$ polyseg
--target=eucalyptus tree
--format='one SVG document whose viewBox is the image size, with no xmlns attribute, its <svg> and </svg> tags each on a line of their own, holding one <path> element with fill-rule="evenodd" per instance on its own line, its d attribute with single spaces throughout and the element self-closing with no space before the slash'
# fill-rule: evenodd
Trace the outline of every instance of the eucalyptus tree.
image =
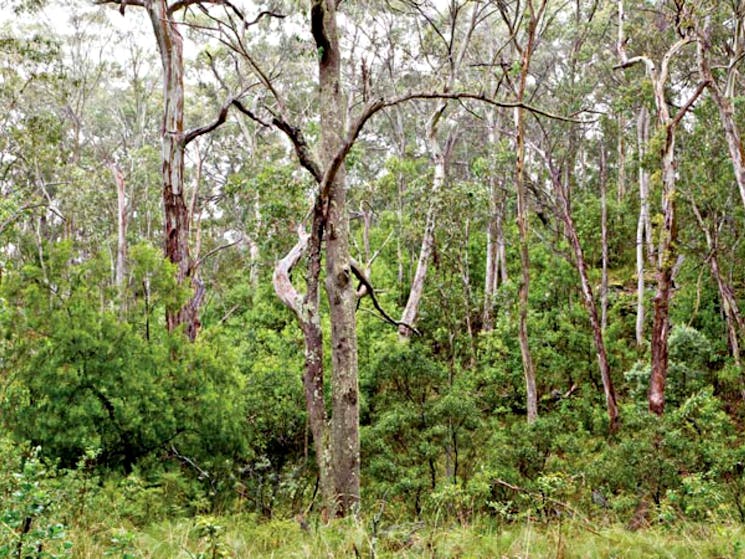
<svg viewBox="0 0 745 559">
<path fill-rule="evenodd" d="M 671 84 L 671 61 L 687 46 L 695 42 L 694 30 L 689 24 L 693 4 L 686 2 L 676 2 L 674 14 L 675 24 L 670 25 L 675 41 L 666 50 L 657 63 L 648 55 L 642 53 L 629 58 L 626 51 L 627 41 L 624 34 L 624 0 L 618 0 L 618 36 L 617 49 L 621 61 L 617 68 L 628 68 L 637 64 L 643 64 L 652 86 L 657 116 L 658 127 L 655 135 L 660 146 L 662 185 L 662 223 L 660 227 L 656 269 L 657 291 L 654 300 L 654 317 L 651 344 L 652 364 L 648 398 L 650 412 L 660 415 L 664 412 L 665 388 L 668 369 L 668 340 L 670 324 L 669 314 L 673 283 L 673 275 L 678 254 L 677 244 L 678 228 L 676 212 L 677 184 L 675 142 L 677 129 L 681 121 L 702 93 L 707 84 L 705 80 L 699 81 L 690 93 L 685 94 L 677 112 L 671 114 L 667 91 Z"/>
<path fill-rule="evenodd" d="M 515 185 L 517 205 L 517 214 L 516 218 L 519 236 L 519 248 L 521 272 L 518 295 L 518 331 L 526 390 L 527 421 L 533 423 L 538 415 L 538 396 L 536 384 L 535 367 L 530 348 L 528 326 L 530 275 L 530 258 L 529 254 L 530 228 L 528 213 L 528 198 L 525 174 L 526 158 L 526 144 L 525 109 L 522 105 L 529 98 L 528 85 L 531 69 L 531 64 L 539 42 L 542 25 L 548 4 L 548 0 L 527 0 L 524 6 L 517 3 L 512 11 L 505 3 L 498 3 L 498 9 L 509 32 L 517 58 L 518 71 L 513 88 L 513 95 L 518 106 L 514 107 L 515 161 Z"/>
<path fill-rule="evenodd" d="M 420 21 L 424 29 L 419 31 L 420 36 L 433 36 L 436 45 L 429 48 L 425 45 L 420 46 L 425 59 L 433 68 L 433 73 L 442 84 L 433 84 L 436 90 L 452 92 L 460 79 L 472 37 L 479 23 L 484 20 L 488 5 L 478 0 L 469 5 L 451 1 L 444 16 L 437 11 L 436 7 L 427 3 L 410 2 L 411 9 L 421 16 L 414 21 Z M 407 338 L 412 334 L 411 326 L 415 323 L 423 295 L 428 266 L 434 247 L 439 199 L 447 181 L 448 160 L 457 137 L 458 115 L 447 114 L 448 100 L 440 101 L 427 119 L 425 138 L 434 171 L 420 250 L 407 301 L 401 316 L 400 337 Z M 440 137 L 442 128 L 446 128 L 444 139 Z"/>
<path fill-rule="evenodd" d="M 745 3 L 741 0 L 734 0 L 730 2 L 704 2 L 689 11 L 690 25 L 696 27 L 699 72 L 718 110 L 741 200 L 745 206 L 745 151 L 739 127 L 737 122 L 733 100 L 739 72 L 738 63 L 745 55 Z M 722 68 L 724 72 L 715 72 L 712 68 L 712 58 L 717 55 L 717 69 Z"/>
<path fill-rule="evenodd" d="M 609 356 L 604 337 L 607 320 L 606 293 L 608 277 L 607 176 L 607 157 L 604 137 L 599 137 L 597 153 L 590 152 L 586 136 L 598 132 L 594 120 L 583 120 L 569 123 L 555 120 L 549 123 L 538 123 L 542 138 L 528 144 L 544 163 L 547 173 L 547 189 L 553 199 L 555 215 L 571 248 L 572 259 L 580 280 L 580 291 L 590 326 L 606 404 L 610 433 L 615 432 L 619 426 L 619 411 L 615 387 L 612 379 Z M 605 31 L 597 22 L 603 15 L 596 3 L 588 6 L 576 3 L 573 13 L 562 11 L 549 15 L 553 18 L 560 15 L 567 19 L 567 25 L 552 34 L 544 30 L 544 39 L 563 45 L 541 62 L 552 69 L 543 75 L 542 84 L 550 93 L 554 101 L 580 114 L 604 94 L 598 91 L 605 77 L 603 71 L 610 71 L 609 65 L 596 69 L 580 63 L 581 57 L 586 56 L 592 41 L 601 42 L 605 37 Z M 572 202 L 575 188 L 596 181 L 600 191 L 600 240 L 601 268 L 600 305 L 596 299 L 590 276 L 590 269 L 586 255 L 588 242 L 580 236 L 575 220 Z M 588 72 L 599 72 L 599 76 L 588 77 Z M 591 175 L 593 167 L 597 167 L 597 177 Z"/>
<path fill-rule="evenodd" d="M 195 340 L 200 326 L 199 310 L 205 295 L 205 288 L 197 274 L 198 262 L 191 253 L 189 241 L 192 219 L 185 192 L 185 154 L 188 145 L 200 136 L 210 133 L 225 122 L 231 99 L 222 107 L 216 119 L 207 125 L 185 129 L 185 103 L 183 39 L 179 27 L 178 15 L 194 4 L 210 4 L 207 0 L 179 0 L 169 4 L 166 0 L 97 0 L 97 4 L 117 4 L 123 16 L 127 6 L 144 8 L 150 21 L 162 64 L 163 92 L 161 139 L 161 162 L 162 196 L 164 212 L 164 249 L 166 257 L 177 266 L 177 285 L 190 285 L 193 291 L 188 301 L 179 308 L 166 310 L 166 323 L 170 332 L 183 325 L 189 340 Z"/>
</svg>

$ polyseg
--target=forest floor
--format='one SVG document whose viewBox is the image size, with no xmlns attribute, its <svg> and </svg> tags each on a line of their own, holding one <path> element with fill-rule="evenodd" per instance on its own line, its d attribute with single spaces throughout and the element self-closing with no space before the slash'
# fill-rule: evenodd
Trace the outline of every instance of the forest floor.
<svg viewBox="0 0 745 559">
<path fill-rule="evenodd" d="M 592 526 L 575 522 L 545 524 L 525 521 L 519 524 L 496 524 L 492 522 L 476 522 L 466 526 L 457 525 L 433 527 L 418 523 L 403 524 L 372 530 L 371 524 L 350 520 L 319 526 L 307 526 L 293 520 L 256 523 L 255 518 L 227 517 L 201 517 L 197 520 L 159 523 L 144 529 L 91 526 L 74 528 L 68 535 L 74 544 L 72 557 L 76 559 L 110 557 L 129 559 L 307 558 L 312 559 L 357 558 L 429 558 L 538 559 L 603 558 L 745 559 L 745 527 L 737 524 L 702 524 L 680 523 L 672 527 L 655 527 L 631 531 L 622 526 Z"/>
</svg>

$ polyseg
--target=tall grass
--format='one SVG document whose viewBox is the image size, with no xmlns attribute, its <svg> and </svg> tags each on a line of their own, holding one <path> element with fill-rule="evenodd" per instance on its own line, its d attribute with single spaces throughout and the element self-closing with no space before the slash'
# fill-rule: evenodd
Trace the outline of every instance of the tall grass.
<svg viewBox="0 0 745 559">
<path fill-rule="evenodd" d="M 110 557 L 121 559 L 210 559 L 226 558 L 275 559 L 410 558 L 536 559 L 611 558 L 642 559 L 659 558 L 682 559 L 745 559 L 745 529 L 738 525 L 713 525 L 682 523 L 673 527 L 658 527 L 632 532 L 621 526 L 609 526 L 595 530 L 582 523 L 573 522 L 549 524 L 537 523 L 527 520 L 520 524 L 497 524 L 490 520 L 480 520 L 466 526 L 456 525 L 433 527 L 420 523 L 401 523 L 373 529 L 371 522 L 355 519 L 335 521 L 325 525 L 314 523 L 303 525 L 293 520 L 276 520 L 259 522 L 252 516 L 212 517 L 163 522 L 139 530 L 131 526 L 94 527 L 90 529 L 81 524 L 72 528 L 70 535 L 74 542 L 73 557 L 79 559 Z"/>
</svg>

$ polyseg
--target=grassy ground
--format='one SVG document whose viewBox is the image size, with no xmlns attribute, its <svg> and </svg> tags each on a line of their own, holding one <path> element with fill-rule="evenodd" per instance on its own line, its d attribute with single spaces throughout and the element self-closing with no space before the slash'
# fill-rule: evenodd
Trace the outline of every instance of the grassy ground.
<svg viewBox="0 0 745 559">
<path fill-rule="evenodd" d="M 104 527 L 77 527 L 69 535 L 75 543 L 73 557 L 79 559 L 110 557 L 125 559 L 311 558 L 316 559 L 352 558 L 424 558 L 543 559 L 598 558 L 745 559 L 745 527 L 734 525 L 681 524 L 673 528 L 655 528 L 634 532 L 614 526 L 595 529 L 579 523 L 545 525 L 525 522 L 519 525 L 500 526 L 489 522 L 478 522 L 468 526 L 429 527 L 421 524 L 405 524 L 383 528 L 374 533 L 369 523 L 341 521 L 324 526 L 302 526 L 296 521 L 277 521 L 258 523 L 252 518 L 232 517 L 163 523 L 141 530 Z"/>
</svg>

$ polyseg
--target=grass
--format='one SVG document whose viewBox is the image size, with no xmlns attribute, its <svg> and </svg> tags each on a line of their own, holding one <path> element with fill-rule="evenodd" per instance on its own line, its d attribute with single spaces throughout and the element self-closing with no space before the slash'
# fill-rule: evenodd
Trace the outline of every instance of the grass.
<svg viewBox="0 0 745 559">
<path fill-rule="evenodd" d="M 464 559 L 570 559 L 578 558 L 670 559 L 745 559 L 745 528 L 739 525 L 725 525 L 681 523 L 673 527 L 657 527 L 632 533 L 621 526 L 611 526 L 594 529 L 578 522 L 547 524 L 528 522 L 502 525 L 486 520 L 464 526 L 456 525 L 432 527 L 419 523 L 407 523 L 383 527 L 374 534 L 368 521 L 346 520 L 303 528 L 294 520 L 256 521 L 255 517 L 236 516 L 162 522 L 143 529 L 124 526 L 90 530 L 83 526 L 73 527 L 69 535 L 75 544 L 73 557 L 77 559 L 98 559 L 105 556 L 120 559 L 214 559 L 222 558 L 279 559 L 393 558 Z"/>
</svg>

